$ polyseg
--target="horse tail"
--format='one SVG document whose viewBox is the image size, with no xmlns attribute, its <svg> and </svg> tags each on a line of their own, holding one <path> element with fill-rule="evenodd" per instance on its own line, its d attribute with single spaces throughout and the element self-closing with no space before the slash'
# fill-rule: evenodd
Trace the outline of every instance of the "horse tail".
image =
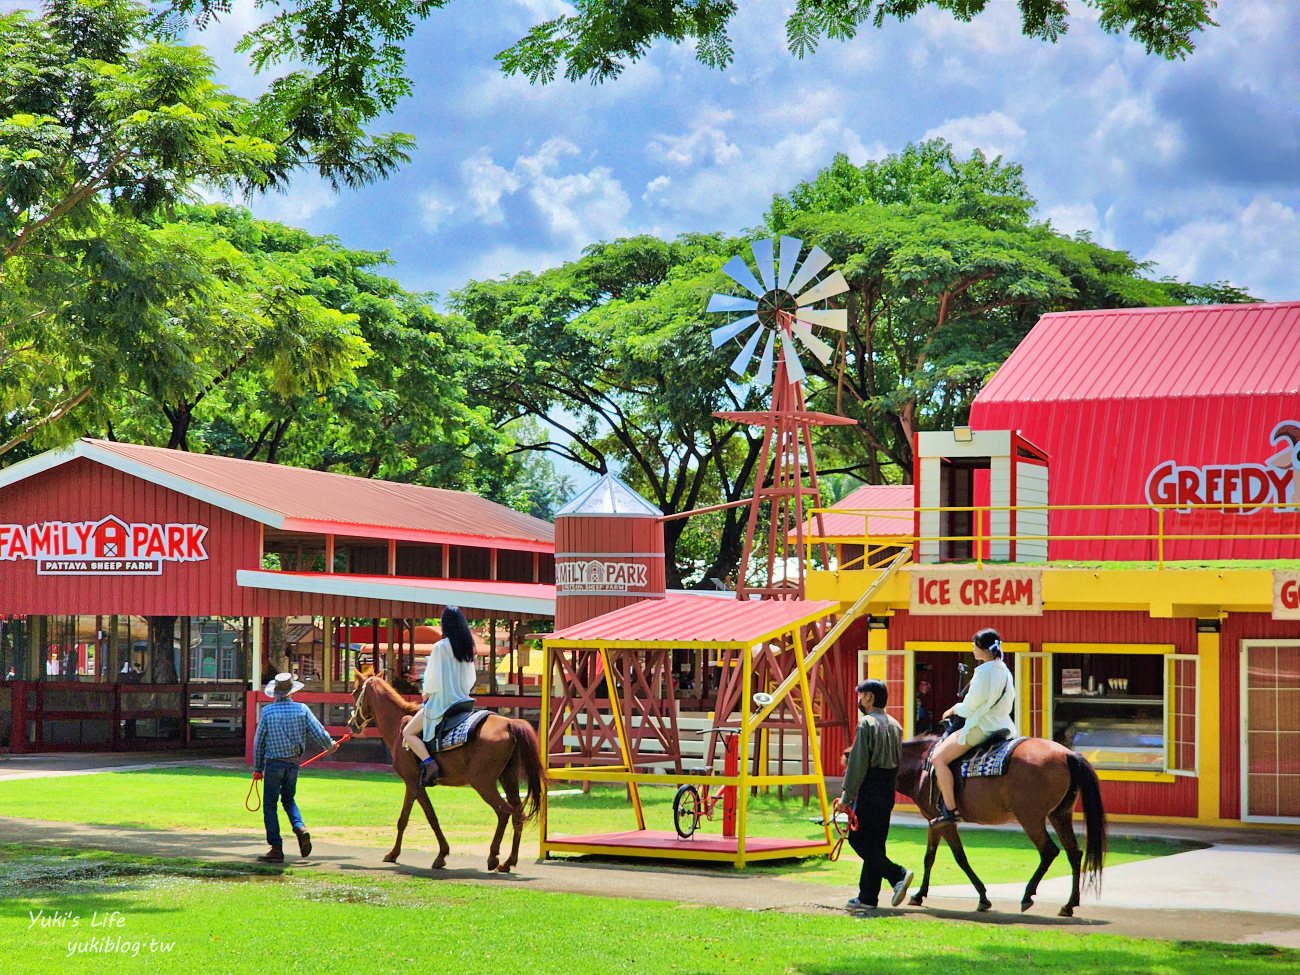
<svg viewBox="0 0 1300 975">
<path fill-rule="evenodd" d="M 1100 892 L 1104 855 L 1108 847 L 1108 825 L 1102 799 L 1099 781 L 1094 769 L 1084 757 L 1072 751 L 1067 756 L 1072 785 L 1078 792 L 1082 800 L 1086 833 L 1083 867 L 1085 878 L 1085 887 L 1091 887 Z"/>
<path fill-rule="evenodd" d="M 521 719 L 510 720 L 509 726 L 515 749 L 515 755 L 522 768 L 527 785 L 527 790 L 523 804 L 524 822 L 528 823 L 538 815 L 546 786 L 546 776 L 541 757 L 541 746 L 536 732 L 528 722 Z"/>
</svg>

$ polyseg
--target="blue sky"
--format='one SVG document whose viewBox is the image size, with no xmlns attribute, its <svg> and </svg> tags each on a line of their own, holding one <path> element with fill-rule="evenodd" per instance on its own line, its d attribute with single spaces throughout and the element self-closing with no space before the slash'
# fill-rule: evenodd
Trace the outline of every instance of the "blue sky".
<svg viewBox="0 0 1300 975">
<path fill-rule="evenodd" d="M 1232 0 L 1218 10 L 1219 28 L 1203 35 L 1187 62 L 1148 57 L 1136 42 L 1103 34 L 1090 11 L 1075 2 L 1070 33 L 1056 46 L 1021 38 L 1014 4 L 997 0 L 970 25 L 933 11 L 844 43 L 828 42 L 802 62 L 784 52 L 784 4 L 744 4 L 731 29 L 738 57 L 730 71 L 716 72 L 695 63 L 691 49 L 662 44 L 617 81 L 598 86 L 560 81 L 541 88 L 500 74 L 492 57 L 535 22 L 564 9 L 556 0 L 456 0 L 420 27 L 408 46 L 415 93 L 384 127 L 413 133 L 420 143 L 412 163 L 384 184 L 336 195 L 312 177 L 299 178 L 290 194 L 252 201 L 256 213 L 337 236 L 351 246 L 389 250 L 397 263 L 392 272 L 406 287 L 445 293 L 468 280 L 557 265 L 593 241 L 642 232 L 737 231 L 757 224 L 772 195 L 813 174 L 840 151 L 861 162 L 935 135 L 1020 162 L 1043 215 L 1067 233 L 1086 228 L 1103 244 L 1126 249 L 1167 273 L 1198 281 L 1227 279 L 1266 299 L 1300 299 L 1300 68 L 1300 5 L 1286 0 Z M 200 36 L 218 58 L 227 84 L 250 95 L 260 84 L 230 47 L 257 16 L 249 0 L 240 0 L 228 21 Z"/>
</svg>

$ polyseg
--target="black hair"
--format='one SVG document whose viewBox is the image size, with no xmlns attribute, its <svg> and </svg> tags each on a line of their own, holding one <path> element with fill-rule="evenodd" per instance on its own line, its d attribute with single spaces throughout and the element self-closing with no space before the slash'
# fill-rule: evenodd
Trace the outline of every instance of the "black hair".
<svg viewBox="0 0 1300 975">
<path fill-rule="evenodd" d="M 986 628 L 975 633 L 972 639 L 975 645 L 991 653 L 994 659 L 1002 659 L 1001 638 L 997 631 L 991 628 Z"/>
<path fill-rule="evenodd" d="M 875 707 L 884 709 L 888 701 L 888 690 L 885 683 L 876 679 L 868 679 L 861 682 L 857 685 L 857 693 L 872 693 Z"/>
<path fill-rule="evenodd" d="M 462 662 L 474 662 L 474 640 L 465 616 L 459 607 L 447 607 L 441 617 L 442 636 L 450 642 L 454 658 Z"/>
</svg>

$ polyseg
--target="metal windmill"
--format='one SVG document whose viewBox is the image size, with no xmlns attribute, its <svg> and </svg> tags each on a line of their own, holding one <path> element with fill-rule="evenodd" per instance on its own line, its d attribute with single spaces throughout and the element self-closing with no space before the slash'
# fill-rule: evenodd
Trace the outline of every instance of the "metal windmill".
<svg viewBox="0 0 1300 975">
<path fill-rule="evenodd" d="M 755 489 L 749 504 L 749 517 L 737 586 L 738 599 L 746 599 L 754 592 L 766 598 L 802 598 L 804 594 L 804 498 L 818 502 L 818 483 L 810 431 L 816 426 L 853 424 L 851 419 L 806 410 L 803 384 L 807 372 L 800 357 L 800 347 L 828 366 L 834 353 L 833 347 L 813 333 L 815 327 L 845 333 L 849 319 L 845 310 L 827 307 L 825 302 L 848 291 L 849 285 L 838 269 L 822 276 L 832 259 L 815 245 L 801 264 L 802 240 L 784 235 L 778 241 L 764 240 L 751 244 L 757 275 L 743 257 L 735 257 L 722 268 L 748 295 L 714 294 L 705 310 L 739 317 L 713 328 L 710 339 L 716 349 L 733 340 L 742 344 L 730 367 L 743 378 L 757 355 L 759 361 L 754 380 L 758 386 L 772 385 L 770 408 L 765 411 L 720 412 L 719 417 L 766 428 Z M 752 586 L 747 576 L 763 506 L 770 503 L 765 573 Z M 783 566 L 792 535 L 799 553 L 795 580 L 776 572 L 778 558 Z M 825 565 L 825 545 L 819 545 Z M 820 515 L 816 518 L 819 536 L 821 532 Z"/>
</svg>

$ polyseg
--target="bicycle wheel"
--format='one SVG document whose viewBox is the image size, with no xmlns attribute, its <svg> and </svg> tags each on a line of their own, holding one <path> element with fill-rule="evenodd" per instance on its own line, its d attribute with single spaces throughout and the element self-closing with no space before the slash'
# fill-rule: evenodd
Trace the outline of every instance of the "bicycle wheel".
<svg viewBox="0 0 1300 975">
<path fill-rule="evenodd" d="M 699 824 L 702 807 L 700 795 L 696 787 L 691 784 L 684 784 L 677 790 L 673 803 L 674 823 L 676 831 L 681 838 L 690 838 L 696 830 Z"/>
</svg>

